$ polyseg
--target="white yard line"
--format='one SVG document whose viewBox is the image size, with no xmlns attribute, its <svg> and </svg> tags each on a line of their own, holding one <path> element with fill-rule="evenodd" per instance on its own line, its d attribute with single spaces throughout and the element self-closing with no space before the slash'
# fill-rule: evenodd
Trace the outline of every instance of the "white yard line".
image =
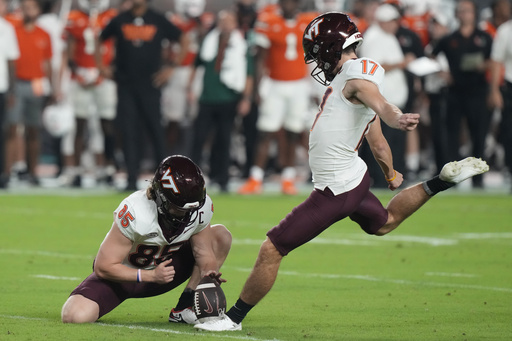
<svg viewBox="0 0 512 341">
<path fill-rule="evenodd" d="M 309 273 L 305 273 L 293 271 L 285 271 L 279 270 L 279 275 L 315 278 L 336 279 L 354 279 L 375 282 L 390 283 L 419 286 L 422 285 L 436 287 L 459 288 L 482 290 L 504 292 L 508 292 L 512 293 L 512 288 L 494 287 L 467 284 L 447 283 L 420 281 L 416 281 L 401 279 L 380 278 L 368 275 L 354 275 L 332 274 Z M 250 268 L 245 268 L 225 266 L 223 268 L 236 270 L 237 271 L 249 273 L 253 270 Z"/>
<path fill-rule="evenodd" d="M 224 339 L 245 340 L 254 341 L 280 341 L 277 339 L 263 339 L 247 336 L 228 335 L 224 334 L 205 332 L 200 331 L 192 332 L 186 332 L 169 329 L 161 328 L 153 328 L 134 325 L 114 324 L 98 322 L 93 325 L 105 327 L 124 328 L 132 330 L 140 330 L 156 332 L 190 336 L 199 337 L 213 338 Z M 4 315 L 0 314 L 0 318 L 26 320 L 55 322 L 55 320 L 46 318 L 39 318 L 22 316 L 10 315 Z"/>
<path fill-rule="evenodd" d="M 35 275 L 31 275 L 31 277 L 38 278 L 54 280 L 61 280 L 72 281 L 83 280 L 83 278 L 77 277 L 65 277 L 49 275 L 41 274 L 37 274 Z"/>
<path fill-rule="evenodd" d="M 34 250 L 29 250 L 9 249 L 0 249 L 0 254 L 12 254 L 21 255 L 42 256 L 60 258 L 67 258 L 86 259 L 93 260 L 95 255 L 86 255 L 70 254 L 53 252 Z"/>
<path fill-rule="evenodd" d="M 458 277 L 473 278 L 478 277 L 478 276 L 474 274 L 456 273 L 438 272 L 426 272 L 425 275 L 428 276 L 450 277 Z"/>
</svg>

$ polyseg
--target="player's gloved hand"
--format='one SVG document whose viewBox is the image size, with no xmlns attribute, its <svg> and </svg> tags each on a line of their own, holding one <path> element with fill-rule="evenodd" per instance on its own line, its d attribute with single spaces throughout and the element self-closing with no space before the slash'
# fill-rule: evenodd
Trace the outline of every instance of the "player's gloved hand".
<svg viewBox="0 0 512 341">
<path fill-rule="evenodd" d="M 220 285 L 228 280 L 226 280 L 222 278 L 221 279 L 222 273 L 215 271 L 211 270 L 207 272 L 206 273 L 204 277 L 206 277 L 207 276 L 211 278 L 219 285 Z"/>
</svg>

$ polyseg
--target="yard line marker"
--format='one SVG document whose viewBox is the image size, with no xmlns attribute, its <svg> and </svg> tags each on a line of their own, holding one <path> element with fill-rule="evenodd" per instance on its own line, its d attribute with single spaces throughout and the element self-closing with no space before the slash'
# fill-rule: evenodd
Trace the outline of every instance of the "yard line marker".
<svg viewBox="0 0 512 341">
<path fill-rule="evenodd" d="M 49 275 L 41 274 L 37 274 L 35 275 L 31 275 L 31 277 L 46 279 L 55 280 L 65 280 L 74 281 L 81 280 L 84 278 L 76 277 L 66 277 Z"/>
<path fill-rule="evenodd" d="M 438 272 L 426 272 L 425 275 L 430 276 L 452 277 L 460 277 L 473 278 L 478 276 L 474 274 L 455 273 L 439 272 Z"/>
<path fill-rule="evenodd" d="M 280 341 L 277 339 L 263 339 L 247 336 L 226 335 L 220 334 L 209 333 L 205 333 L 201 331 L 193 332 L 184 332 L 170 329 L 158 328 L 153 328 L 134 325 L 113 324 L 107 323 L 97 322 L 93 324 L 106 327 L 125 328 L 132 330 L 141 330 L 166 333 L 199 337 L 242 340 L 257 341 Z M 43 321 L 56 322 L 56 320 L 52 319 L 21 316 L 11 315 L 4 315 L 0 314 L 0 318 L 16 319 L 23 320 Z"/>
</svg>

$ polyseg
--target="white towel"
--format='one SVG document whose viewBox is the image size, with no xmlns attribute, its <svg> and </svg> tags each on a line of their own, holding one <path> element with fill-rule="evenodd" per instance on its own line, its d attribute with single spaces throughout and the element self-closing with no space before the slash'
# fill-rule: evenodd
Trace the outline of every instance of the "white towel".
<svg viewBox="0 0 512 341">
<path fill-rule="evenodd" d="M 238 30 L 233 30 L 230 35 L 221 66 L 220 75 L 221 82 L 229 88 L 239 93 L 244 91 L 247 73 L 247 44 L 243 36 Z M 217 56 L 219 44 L 220 30 L 215 28 L 204 38 L 200 53 L 200 58 L 207 62 L 210 62 Z"/>
</svg>

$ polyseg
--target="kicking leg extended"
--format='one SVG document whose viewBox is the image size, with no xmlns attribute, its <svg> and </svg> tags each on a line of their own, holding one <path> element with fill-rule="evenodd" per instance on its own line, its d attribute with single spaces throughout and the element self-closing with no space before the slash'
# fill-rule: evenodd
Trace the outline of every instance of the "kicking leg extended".
<svg viewBox="0 0 512 341">
<path fill-rule="evenodd" d="M 473 157 L 469 157 L 460 161 L 456 161 L 448 163 L 444 166 L 439 175 L 422 183 L 417 184 L 402 191 L 392 198 L 387 207 L 388 215 L 388 221 L 382 228 L 378 230 L 377 235 L 384 235 L 390 232 L 400 225 L 403 221 L 416 211 L 434 195 L 440 192 L 450 188 L 467 179 L 474 176 L 488 171 L 489 167 L 485 161 Z"/>
</svg>

